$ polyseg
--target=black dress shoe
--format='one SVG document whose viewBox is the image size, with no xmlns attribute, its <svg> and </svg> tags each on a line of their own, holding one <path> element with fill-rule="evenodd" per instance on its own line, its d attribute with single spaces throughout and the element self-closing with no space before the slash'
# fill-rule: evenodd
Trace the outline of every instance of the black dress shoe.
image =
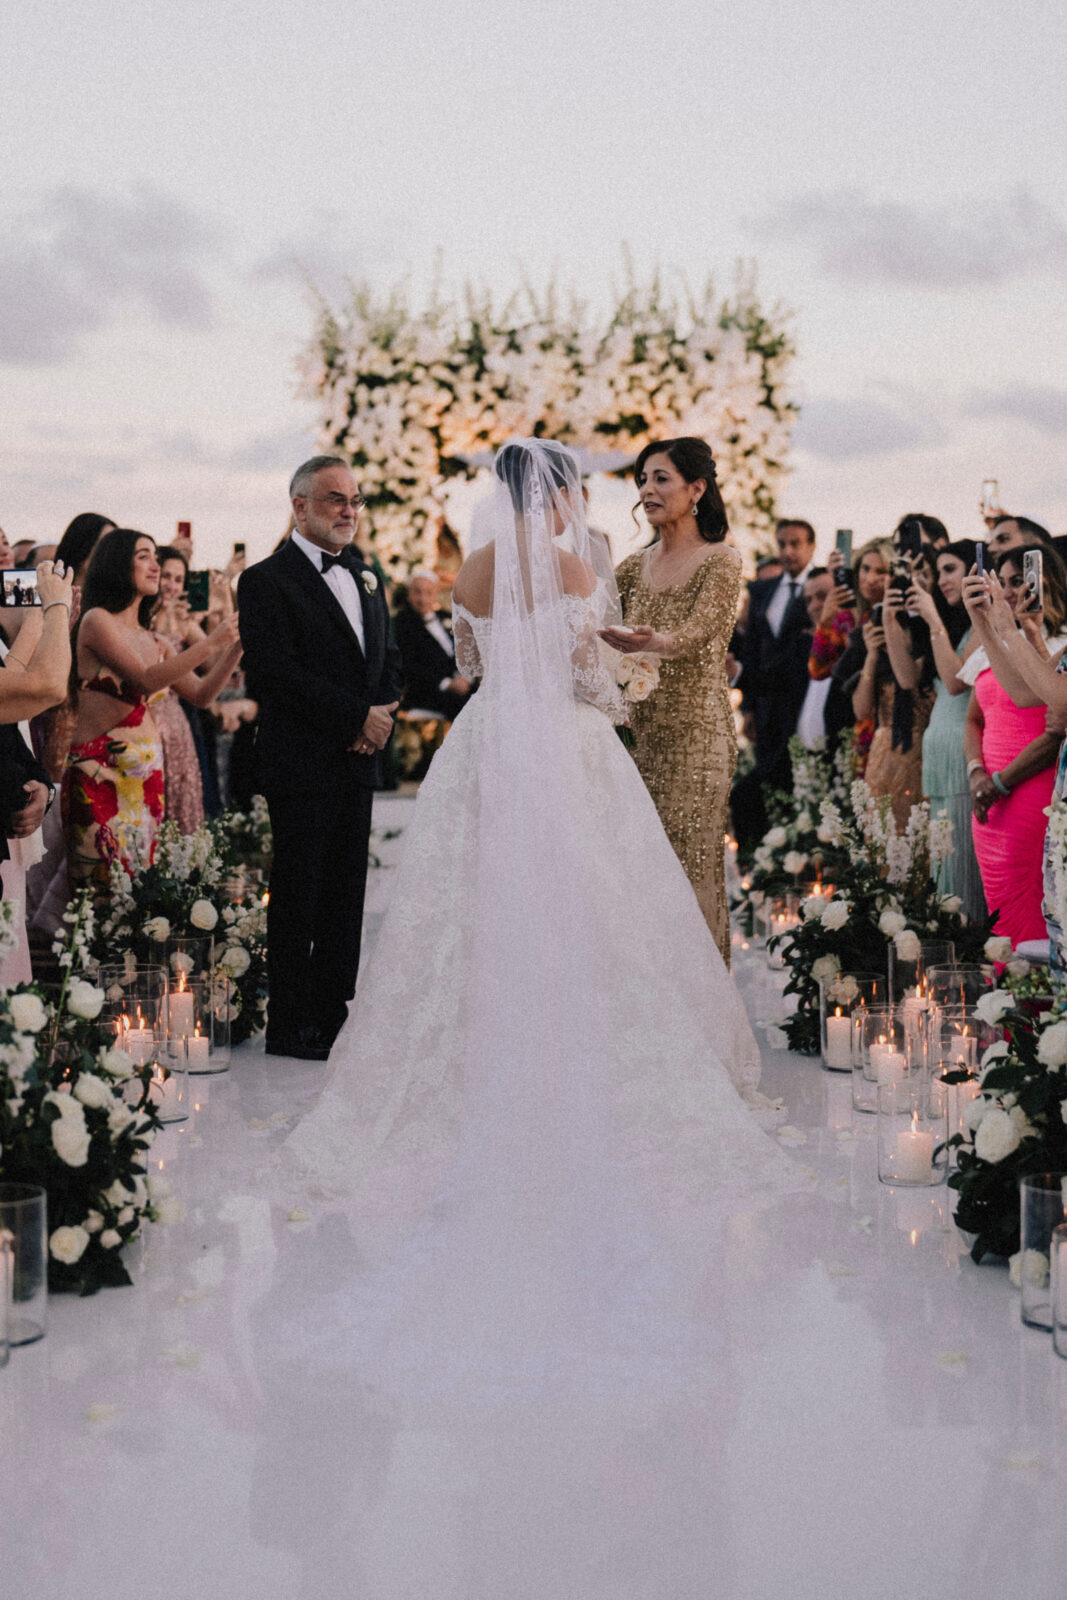
<svg viewBox="0 0 1067 1600">
<path fill-rule="evenodd" d="M 312 1025 L 305 1025 L 292 1034 L 268 1035 L 265 1045 L 265 1054 L 288 1057 L 302 1060 L 323 1061 L 328 1059 L 332 1041 L 328 1040 L 319 1028 Z"/>
</svg>

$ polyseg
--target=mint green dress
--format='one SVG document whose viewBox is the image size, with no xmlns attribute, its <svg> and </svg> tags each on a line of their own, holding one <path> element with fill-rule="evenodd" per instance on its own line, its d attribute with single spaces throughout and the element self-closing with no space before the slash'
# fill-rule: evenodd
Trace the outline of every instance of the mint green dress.
<svg viewBox="0 0 1067 1600">
<path fill-rule="evenodd" d="M 971 823 L 971 801 L 963 745 L 963 732 L 970 696 L 969 691 L 953 696 L 938 676 L 936 680 L 935 701 L 922 745 L 922 779 L 924 795 L 929 799 L 932 818 L 946 812 L 953 825 L 954 850 L 939 870 L 938 887 L 942 894 L 958 896 L 970 920 L 984 920 L 987 913 L 981 878 L 974 850 Z M 962 651 L 971 636 L 969 631 L 958 643 L 957 651 Z"/>
</svg>

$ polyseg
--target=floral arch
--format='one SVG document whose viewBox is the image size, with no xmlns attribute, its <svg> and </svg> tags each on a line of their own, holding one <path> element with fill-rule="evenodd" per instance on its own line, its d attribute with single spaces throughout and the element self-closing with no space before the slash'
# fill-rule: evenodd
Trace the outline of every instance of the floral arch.
<svg viewBox="0 0 1067 1600">
<path fill-rule="evenodd" d="M 598 320 L 576 301 L 563 306 L 554 290 L 541 299 L 527 287 L 497 310 L 489 298 L 468 288 L 461 305 L 434 300 L 417 312 L 400 289 L 383 298 L 358 285 L 342 313 L 322 304 L 303 366 L 304 389 L 320 406 L 322 446 L 346 454 L 367 496 L 369 541 L 382 564 L 399 578 L 428 556 L 428 539 L 440 518 L 448 479 L 476 472 L 477 459 L 516 433 L 557 438 L 589 452 L 591 469 L 601 454 L 612 471 L 652 440 L 685 433 L 705 437 L 713 449 L 736 543 L 748 557 L 768 540 L 797 410 L 786 385 L 795 350 L 782 312 L 762 309 L 751 273 L 739 275 L 733 296 L 720 301 L 710 280 L 701 294 L 666 292 L 659 277 L 642 287 L 632 281 L 608 315 Z"/>
</svg>

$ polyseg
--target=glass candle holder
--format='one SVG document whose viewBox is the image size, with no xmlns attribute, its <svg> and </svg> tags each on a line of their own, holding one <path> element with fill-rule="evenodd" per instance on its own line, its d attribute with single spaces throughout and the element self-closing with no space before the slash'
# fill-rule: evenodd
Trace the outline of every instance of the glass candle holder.
<svg viewBox="0 0 1067 1600">
<path fill-rule="evenodd" d="M 10 1306 L 8 1318 L 8 1340 L 10 1347 L 31 1343 L 45 1336 L 47 1320 L 47 1265 L 48 1259 L 47 1192 L 39 1186 L 14 1183 L 0 1183 L 0 1234 L 7 1238 L 11 1255 L 10 1278 Z"/>
<path fill-rule="evenodd" d="M 166 1019 L 167 982 L 166 969 L 162 965 L 144 965 L 135 967 L 101 966 L 99 981 L 105 992 L 105 1005 L 101 1012 L 100 1027 L 106 1043 L 118 1045 L 129 1053 L 136 1064 L 141 1065 L 157 1058 L 159 1039 L 165 1031 Z"/>
<path fill-rule="evenodd" d="M 1051 1330 L 1052 1316 L 1050 1276 L 1050 1254 L 1053 1230 L 1067 1220 L 1067 1172 L 1044 1172 L 1025 1176 L 1019 1179 L 1020 1205 L 1020 1245 L 1021 1315 L 1024 1323 Z"/>
<path fill-rule="evenodd" d="M 195 1070 L 208 1070 L 211 1035 L 212 977 L 188 979 L 182 971 L 176 984 L 172 985 L 167 996 L 166 1031 L 171 1057 L 183 1056 Z M 182 1043 L 183 1039 L 191 1041 L 188 1049 Z"/>
<path fill-rule="evenodd" d="M 868 1009 L 885 1000 L 886 982 L 882 975 L 867 973 L 837 974 L 819 981 L 820 1009 L 820 1034 L 823 1066 L 830 1071 L 851 1072 L 853 1063 L 852 1038 L 852 1019 L 861 1009 Z"/>
<path fill-rule="evenodd" d="M 877 1090 L 880 1080 L 897 1080 L 908 1073 L 908 1062 L 903 1020 L 893 1008 L 885 1006 L 858 1008 L 853 1017 L 853 1051 L 852 1098 L 854 1110 L 872 1114 L 877 1112 Z"/>
<path fill-rule="evenodd" d="M 926 970 L 926 982 L 929 998 L 936 1004 L 940 1005 L 973 1008 L 983 993 L 988 992 L 995 984 L 995 968 L 990 964 L 948 964 L 928 966 Z"/>
<path fill-rule="evenodd" d="M 895 940 L 889 939 L 887 947 L 887 965 L 890 999 L 895 1002 L 903 1002 L 907 997 L 928 998 L 928 973 L 934 968 L 953 965 L 955 961 L 955 945 L 950 941 L 920 941 L 918 955 L 912 960 L 902 959 L 897 952 Z"/>
<path fill-rule="evenodd" d="M 878 1088 L 878 1178 L 881 1183 L 903 1187 L 932 1187 L 944 1182 L 947 1174 L 946 1114 L 943 1087 L 938 1080 L 931 1081 L 921 1072 L 896 1081 L 880 1081 Z"/>
<path fill-rule="evenodd" d="M 190 1071 L 219 1073 L 229 1069 L 231 1058 L 231 1027 L 236 1013 L 233 982 L 227 974 L 217 970 L 212 978 L 209 991 L 210 1021 L 210 1044 L 209 1063 L 207 1067 L 195 1067 L 190 1061 Z"/>
<path fill-rule="evenodd" d="M 166 1053 L 154 1066 L 149 1091 L 149 1096 L 160 1122 L 166 1124 L 184 1121 L 189 1117 L 192 1101 L 187 1064 L 187 1039 L 183 1036 L 177 1040 L 170 1039 Z"/>
<path fill-rule="evenodd" d="M 177 987 L 183 975 L 187 983 L 209 977 L 214 965 L 214 939 L 212 933 L 199 935 L 177 936 L 168 939 L 163 945 L 171 989 Z"/>
<path fill-rule="evenodd" d="M 12 1307 L 12 1289 L 14 1262 L 11 1236 L 5 1230 L 0 1232 L 0 1369 L 8 1364 L 10 1349 L 10 1323 Z"/>
<path fill-rule="evenodd" d="M 949 1141 L 965 1132 L 964 1116 L 968 1105 L 980 1095 L 980 1082 L 978 1076 L 972 1072 L 962 1079 L 958 1079 L 959 1066 L 946 1067 L 939 1077 L 944 1096 L 946 1115 L 946 1136 Z M 958 1146 L 950 1144 L 948 1152 L 948 1168 L 953 1171 L 957 1166 Z M 958 1081 L 946 1081 L 951 1077 Z"/>
<path fill-rule="evenodd" d="M 1052 1333 L 1053 1347 L 1057 1355 L 1067 1359 L 1067 1223 L 1060 1223 L 1052 1231 L 1050 1249 Z"/>
<path fill-rule="evenodd" d="M 765 936 L 767 942 L 769 966 L 780 971 L 785 965 L 782 943 L 800 923 L 799 896 L 791 892 L 783 896 L 766 898 L 763 908 Z M 772 940 L 777 942 L 772 948 Z"/>
</svg>

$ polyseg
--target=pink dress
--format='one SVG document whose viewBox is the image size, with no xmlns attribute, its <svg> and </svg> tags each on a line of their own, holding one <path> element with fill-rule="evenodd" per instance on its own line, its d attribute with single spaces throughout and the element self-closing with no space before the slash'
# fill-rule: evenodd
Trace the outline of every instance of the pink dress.
<svg viewBox="0 0 1067 1600">
<path fill-rule="evenodd" d="M 1042 858 L 1047 825 L 1045 809 L 1050 804 L 1055 776 L 1054 756 L 1048 767 L 1021 782 L 1006 799 L 998 799 L 989 809 L 985 824 L 971 816 L 974 845 L 990 914 L 999 911 L 995 932 L 1010 937 L 1013 944 L 1047 937 L 1043 910 Z M 1045 732 L 1046 710 L 1045 706 L 1018 708 L 988 668 L 977 677 L 974 690 L 983 715 L 982 759 L 989 772 L 998 771 L 1012 761 L 1033 740 Z"/>
</svg>

